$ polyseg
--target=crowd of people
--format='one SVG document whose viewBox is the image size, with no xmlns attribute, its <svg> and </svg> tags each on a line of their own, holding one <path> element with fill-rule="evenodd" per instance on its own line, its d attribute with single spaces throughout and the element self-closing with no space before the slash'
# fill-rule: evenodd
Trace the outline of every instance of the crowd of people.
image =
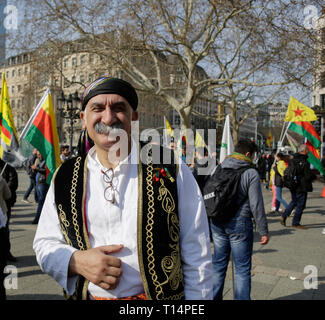
<svg viewBox="0 0 325 320">
<path fill-rule="evenodd" d="M 28 198 L 34 188 L 34 200 L 38 205 L 33 223 L 38 224 L 33 244 L 37 261 L 43 271 L 52 277 L 62 286 L 66 299 L 113 300 L 179 299 L 222 299 L 227 267 L 232 253 L 235 268 L 236 282 L 234 298 L 240 300 L 249 300 L 251 293 L 251 272 L 253 248 L 253 221 L 260 236 L 260 244 L 264 245 L 269 242 L 269 233 L 262 191 L 263 184 L 273 192 L 272 211 L 279 213 L 281 203 L 285 209 L 280 218 L 281 225 L 285 226 L 287 218 L 294 209 L 293 228 L 306 229 L 300 223 L 302 214 L 306 205 L 307 193 L 311 191 L 314 177 L 307 162 L 307 148 L 303 144 L 291 160 L 281 153 L 261 154 L 255 164 L 258 148 L 251 140 L 239 140 L 233 153 L 219 164 L 217 154 L 203 153 L 199 150 L 191 164 L 173 162 L 169 164 L 153 163 L 153 154 L 161 147 L 153 144 L 146 150 L 145 161 L 128 161 L 138 157 L 139 147 L 131 136 L 131 122 L 138 119 L 138 98 L 135 89 L 127 82 L 118 78 L 103 77 L 91 83 L 85 90 L 81 100 L 82 110 L 80 117 L 83 125 L 78 156 L 72 156 L 68 146 L 61 147 L 61 164 L 49 185 L 46 180 L 46 163 L 36 148 L 25 166 L 31 183 L 21 201 L 30 202 Z M 10 210 L 16 200 L 17 174 L 8 164 L 0 177 L 0 204 L 1 266 L 2 272 L 6 260 L 10 257 L 9 230 Z M 300 185 L 291 191 L 292 201 L 288 204 L 282 197 L 283 179 L 286 169 L 293 166 Z M 127 133 L 127 156 L 117 152 L 117 157 L 111 157 L 110 153 L 117 141 L 110 133 L 122 128 Z M 216 209 L 223 206 L 224 210 L 208 210 L 207 201 L 213 201 Z M 217 185 L 213 193 L 207 193 L 207 186 L 213 186 L 213 182 Z M 205 176 L 199 173 L 202 166 L 207 168 Z M 1 287 L 1 297 L 5 297 L 5 290 Z M 226 202 L 231 204 L 232 209 L 226 209 Z M 0 171 L 5 166 L 0 162 Z M 181 157 L 187 153 L 183 149 Z M 210 249 L 213 242 L 213 255 Z M 205 161 L 208 157 L 214 161 Z"/>
</svg>

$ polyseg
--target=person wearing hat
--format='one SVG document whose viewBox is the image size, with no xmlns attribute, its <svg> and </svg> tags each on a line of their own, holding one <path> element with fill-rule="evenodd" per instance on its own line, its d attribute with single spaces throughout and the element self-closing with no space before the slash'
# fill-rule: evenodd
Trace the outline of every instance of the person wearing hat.
<svg viewBox="0 0 325 320">
<path fill-rule="evenodd" d="M 140 145 L 131 136 L 131 122 L 138 119 L 137 107 L 138 99 L 135 89 L 126 81 L 115 78 L 104 77 L 96 80 L 86 88 L 81 100 L 83 110 L 80 115 L 85 132 L 82 134 L 84 143 L 78 156 L 63 163 L 57 170 L 52 180 L 39 222 L 33 245 L 38 263 L 43 271 L 53 277 L 63 288 L 67 299 L 115 300 L 144 299 L 160 300 L 171 299 L 212 299 L 212 269 L 208 222 L 202 197 L 194 178 L 185 164 L 174 161 L 170 164 L 153 162 L 153 156 L 163 148 L 154 144 Z"/>
</svg>

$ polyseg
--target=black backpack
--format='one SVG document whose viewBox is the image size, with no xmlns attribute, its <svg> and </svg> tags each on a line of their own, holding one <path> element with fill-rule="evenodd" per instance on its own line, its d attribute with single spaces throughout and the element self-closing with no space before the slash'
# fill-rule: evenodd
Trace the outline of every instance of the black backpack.
<svg viewBox="0 0 325 320">
<path fill-rule="evenodd" d="M 238 195 L 238 188 L 240 181 L 241 174 L 248 169 L 252 168 L 251 166 L 247 166 L 237 169 L 227 168 L 223 168 L 220 166 L 218 166 L 212 176 L 208 180 L 205 185 L 203 191 L 203 196 L 208 217 L 212 219 L 214 223 L 223 223 L 227 222 L 232 218 L 233 218 L 241 205 L 237 203 Z"/>
<path fill-rule="evenodd" d="M 305 164 L 303 161 L 297 162 L 293 160 L 291 160 L 288 166 L 284 171 L 283 176 L 283 185 L 287 188 L 291 190 L 296 190 L 298 187 L 300 183 L 300 177 L 302 173 L 303 175 Z"/>
</svg>

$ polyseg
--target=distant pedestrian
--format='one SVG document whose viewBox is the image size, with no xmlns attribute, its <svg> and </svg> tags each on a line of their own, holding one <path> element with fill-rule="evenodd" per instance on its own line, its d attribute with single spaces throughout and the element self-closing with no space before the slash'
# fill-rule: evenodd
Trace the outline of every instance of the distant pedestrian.
<svg viewBox="0 0 325 320">
<path fill-rule="evenodd" d="M 38 223 L 41 213 L 45 199 L 48 189 L 48 185 L 46 181 L 46 163 L 39 151 L 37 151 L 37 156 L 39 160 L 38 164 L 32 166 L 33 170 L 35 170 L 36 174 L 36 186 L 38 197 L 38 205 L 36 215 L 32 223 L 34 224 L 38 224 Z"/>
<path fill-rule="evenodd" d="M 252 217 L 256 222 L 257 228 L 261 236 L 261 240 L 260 244 L 265 244 L 269 241 L 267 220 L 265 215 L 263 198 L 259 174 L 253 167 L 252 158 L 253 160 L 258 147 L 254 142 L 247 140 L 240 140 L 235 148 L 235 152 L 224 160 L 221 165 L 221 169 L 227 170 L 229 176 L 230 170 L 238 171 L 246 168 L 240 177 L 238 189 L 236 191 L 237 196 L 233 205 L 238 207 L 234 216 L 229 221 L 222 223 L 215 222 L 213 218 L 210 219 L 210 223 L 214 248 L 213 260 L 214 276 L 214 300 L 222 299 L 224 284 L 231 251 L 235 267 L 236 280 L 235 297 L 236 300 L 249 300 L 251 289 L 251 269 L 253 245 L 253 226 Z M 218 171 L 216 170 L 214 176 Z"/>
<path fill-rule="evenodd" d="M 292 167 L 291 168 L 295 174 L 298 183 L 298 187 L 290 189 L 291 195 L 291 201 L 281 217 L 281 224 L 286 226 L 286 221 L 287 217 L 291 214 L 292 210 L 295 209 L 294 215 L 292 221 L 292 227 L 298 229 L 307 229 L 307 227 L 300 224 L 303 212 L 306 206 L 307 197 L 307 193 L 313 191 L 312 181 L 316 179 L 316 176 L 312 172 L 309 164 L 307 161 L 309 150 L 307 145 L 303 144 L 299 146 L 298 153 L 294 154 L 293 159 L 290 160 L 288 168 Z"/>
<path fill-rule="evenodd" d="M 280 205 L 281 204 L 284 206 L 285 210 L 288 206 L 287 202 L 282 198 L 283 180 L 283 176 L 284 172 L 288 165 L 289 164 L 285 161 L 285 157 L 284 154 L 280 152 L 276 156 L 276 161 L 274 165 L 275 178 L 274 179 L 275 183 L 276 195 L 276 199 L 277 201 L 275 211 L 279 215 Z"/>
<path fill-rule="evenodd" d="M 66 162 L 65 161 L 70 159 L 71 158 L 71 154 L 69 148 L 69 146 L 65 145 L 61 147 L 61 151 L 60 158 L 62 162 Z"/>
<path fill-rule="evenodd" d="M 34 199 L 37 204 L 38 200 L 37 198 L 36 181 L 36 174 L 35 170 L 33 170 L 31 166 L 34 165 L 35 161 L 37 158 L 37 149 L 34 148 L 32 154 L 29 158 L 26 164 L 26 170 L 30 180 L 30 184 L 23 197 L 22 201 L 26 203 L 30 203 L 30 201 L 28 199 L 29 196 L 33 189 L 34 189 Z"/>
<path fill-rule="evenodd" d="M 6 300 L 6 293 L 4 285 L 4 281 L 5 277 L 4 273 L 4 269 L 7 263 L 7 256 L 8 250 L 7 245 L 8 245 L 6 228 L 7 222 L 7 208 L 5 200 L 8 200 L 11 196 L 11 192 L 5 180 L 0 174 L 0 300 Z"/>
<path fill-rule="evenodd" d="M 260 157 L 257 162 L 257 169 L 260 176 L 261 182 L 264 183 L 266 182 L 267 163 L 267 161 L 265 153 L 262 153 Z"/>
<path fill-rule="evenodd" d="M 271 213 L 275 213 L 276 212 L 276 208 L 279 207 L 280 204 L 276 197 L 276 191 L 275 178 L 275 174 L 274 167 L 273 165 L 270 172 L 270 176 L 269 187 L 271 187 L 272 193 L 272 202 Z"/>
</svg>

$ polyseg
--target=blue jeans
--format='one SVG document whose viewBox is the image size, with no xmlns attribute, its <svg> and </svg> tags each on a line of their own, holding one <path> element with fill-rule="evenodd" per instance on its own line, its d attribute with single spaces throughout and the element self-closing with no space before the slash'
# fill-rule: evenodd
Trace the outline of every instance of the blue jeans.
<svg viewBox="0 0 325 320">
<path fill-rule="evenodd" d="M 30 184 L 23 197 L 23 199 L 27 200 L 32 190 L 34 189 L 34 200 L 37 201 L 38 201 L 37 196 L 36 184 L 36 180 L 34 176 L 34 178 L 30 177 L 29 176 L 30 182 Z"/>
<path fill-rule="evenodd" d="M 210 220 L 211 233 L 214 247 L 214 251 L 212 259 L 214 275 L 213 276 L 213 292 L 215 300 L 222 300 L 224 284 L 231 251 L 235 267 L 235 277 L 236 281 L 235 292 L 235 300 L 250 300 L 251 282 L 251 262 L 253 246 L 253 226 L 251 218 L 245 217 L 234 217 L 230 222 L 223 224 L 214 224 L 212 220 Z"/>
<path fill-rule="evenodd" d="M 36 216 L 35 215 L 34 222 L 37 223 L 38 223 L 41 213 L 46 196 L 47 192 L 49 187 L 47 183 L 44 183 L 36 185 L 37 194 L 38 200 L 38 204 Z"/>
<path fill-rule="evenodd" d="M 295 211 L 292 223 L 293 226 L 301 224 L 300 223 L 303 211 L 304 210 L 306 206 L 307 196 L 307 192 L 304 192 L 300 193 L 290 190 L 292 199 L 288 206 L 283 214 L 283 217 L 286 218 L 290 215 L 293 209 L 295 208 Z"/>
<path fill-rule="evenodd" d="M 282 204 L 285 208 L 285 210 L 288 206 L 287 202 L 282 198 L 282 187 L 280 187 L 276 186 L 276 198 L 277 200 L 276 211 L 278 211 L 280 207 L 280 203 L 282 203 Z"/>
</svg>

